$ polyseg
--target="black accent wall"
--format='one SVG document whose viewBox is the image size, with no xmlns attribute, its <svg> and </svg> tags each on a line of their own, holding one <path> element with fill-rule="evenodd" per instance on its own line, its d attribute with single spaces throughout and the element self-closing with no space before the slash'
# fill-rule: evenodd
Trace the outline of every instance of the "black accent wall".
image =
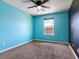
<svg viewBox="0 0 79 59">
<path fill-rule="evenodd" d="M 79 0 L 73 0 L 73 2 L 69 11 L 69 14 L 70 18 L 69 16 L 70 20 L 69 19 L 70 23 L 69 26 L 70 24 L 70 30 L 69 28 L 70 32 L 70 43 L 72 46 L 78 57 L 79 57 Z"/>
</svg>

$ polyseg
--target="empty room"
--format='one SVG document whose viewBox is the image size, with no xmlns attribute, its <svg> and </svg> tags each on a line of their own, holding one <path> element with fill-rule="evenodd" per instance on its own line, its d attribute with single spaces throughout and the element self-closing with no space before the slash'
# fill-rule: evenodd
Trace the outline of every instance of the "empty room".
<svg viewBox="0 0 79 59">
<path fill-rule="evenodd" d="M 0 0 L 0 59 L 79 59 L 79 0 Z"/>
</svg>

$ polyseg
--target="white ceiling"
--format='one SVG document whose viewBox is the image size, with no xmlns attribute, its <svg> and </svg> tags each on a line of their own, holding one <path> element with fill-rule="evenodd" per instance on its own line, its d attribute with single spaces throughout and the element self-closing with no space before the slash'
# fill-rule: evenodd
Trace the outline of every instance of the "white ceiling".
<svg viewBox="0 0 79 59">
<path fill-rule="evenodd" d="M 44 11 L 40 10 L 41 11 L 37 12 L 37 8 L 35 7 L 30 9 L 26 8 L 34 5 L 36 5 L 34 3 L 29 0 L 25 0 L 27 1 L 25 3 L 21 2 L 24 0 L 2 0 L 5 2 L 19 9 L 28 13 L 32 15 L 41 15 L 51 13 L 59 12 L 69 10 L 70 7 L 73 1 L 74 0 L 50 0 L 46 3 L 43 5 L 51 7 L 50 9 L 45 9 L 44 7 Z"/>
</svg>

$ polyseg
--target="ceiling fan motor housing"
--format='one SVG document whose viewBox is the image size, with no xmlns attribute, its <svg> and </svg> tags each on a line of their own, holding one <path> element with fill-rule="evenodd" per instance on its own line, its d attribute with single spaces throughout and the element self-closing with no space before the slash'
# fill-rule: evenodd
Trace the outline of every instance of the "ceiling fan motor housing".
<svg viewBox="0 0 79 59">
<path fill-rule="evenodd" d="M 43 1 L 39 0 L 37 1 L 36 2 L 37 6 L 39 6 L 43 3 L 41 2 Z"/>
</svg>

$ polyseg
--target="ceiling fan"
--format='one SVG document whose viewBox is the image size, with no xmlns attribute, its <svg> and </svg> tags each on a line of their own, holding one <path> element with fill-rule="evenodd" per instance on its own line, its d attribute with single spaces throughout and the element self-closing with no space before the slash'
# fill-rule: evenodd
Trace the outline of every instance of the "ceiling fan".
<svg viewBox="0 0 79 59">
<path fill-rule="evenodd" d="M 28 7 L 27 6 L 28 9 L 36 7 L 38 10 L 37 10 L 38 12 L 41 8 L 45 8 L 49 9 L 50 7 L 44 5 L 45 3 L 49 1 L 50 0 L 46 0 L 40 1 L 42 0 L 35 0 L 37 1 L 33 0 L 29 0 L 31 1 L 36 5 Z"/>
</svg>

